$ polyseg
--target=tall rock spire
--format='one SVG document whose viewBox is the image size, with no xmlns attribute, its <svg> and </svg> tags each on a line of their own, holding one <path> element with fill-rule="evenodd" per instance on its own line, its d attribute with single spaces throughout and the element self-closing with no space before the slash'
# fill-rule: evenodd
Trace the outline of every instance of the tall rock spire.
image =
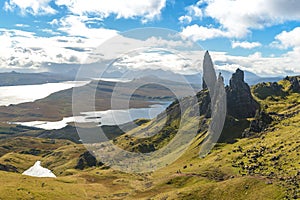
<svg viewBox="0 0 300 200">
<path fill-rule="evenodd" d="M 216 73 L 213 66 L 213 63 L 208 51 L 207 50 L 204 56 L 203 66 L 203 89 L 209 89 L 211 93 L 212 91 L 213 93 L 213 87 L 214 89 L 217 80 Z M 212 93 L 211 95 L 213 95 Z"/>
<path fill-rule="evenodd" d="M 227 104 L 228 114 L 234 117 L 239 118 L 247 118 L 254 117 L 256 113 L 256 112 L 259 108 L 259 104 L 255 101 L 251 93 L 251 92 L 250 88 L 248 84 L 244 82 L 244 73 L 241 69 L 237 69 L 230 80 L 230 82 L 229 87 L 228 85 L 226 89 L 227 95 Z"/>
<path fill-rule="evenodd" d="M 208 51 L 205 54 L 203 64 L 203 84 L 204 82 L 203 88 L 208 89 L 210 98 L 209 99 L 210 103 L 203 101 L 201 102 L 200 109 L 206 106 L 210 106 L 211 121 L 207 131 L 208 135 L 203 142 L 199 153 L 201 158 L 202 157 L 206 156 L 213 147 L 217 142 L 222 132 L 226 117 L 226 92 L 224 86 L 224 82 L 223 78 L 220 73 L 217 78 L 213 63 Z M 201 114 L 201 109 L 200 112 Z"/>
</svg>

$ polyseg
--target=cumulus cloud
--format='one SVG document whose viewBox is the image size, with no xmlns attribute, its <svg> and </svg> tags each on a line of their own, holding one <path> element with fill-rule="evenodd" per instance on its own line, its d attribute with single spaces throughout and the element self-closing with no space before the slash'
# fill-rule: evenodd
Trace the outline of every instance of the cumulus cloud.
<svg viewBox="0 0 300 200">
<path fill-rule="evenodd" d="M 262 76 L 276 76 L 280 75 L 283 76 L 296 74 L 300 74 L 300 69 L 299 65 L 300 61 L 300 47 L 297 51 L 293 51 L 278 57 L 263 57 L 261 53 L 257 52 L 248 56 L 236 56 L 230 55 L 225 52 L 211 52 L 211 56 L 216 64 L 216 68 L 225 70 L 229 71 L 233 71 L 237 68 L 241 68 L 241 69 L 249 71 Z"/>
<path fill-rule="evenodd" d="M 82 15 L 89 14 L 93 14 L 98 16 L 102 18 L 105 18 L 111 15 L 116 15 L 117 18 L 126 18 L 142 17 L 144 22 L 150 20 L 151 20 L 160 15 L 161 11 L 166 5 L 166 0 L 142 0 L 144 1 L 136 0 L 125 1 L 121 0 L 112 0 L 108 1 L 104 0 L 100 0 L 96 1 L 92 0 L 56 0 L 56 4 L 60 6 L 65 6 L 74 14 Z"/>
<path fill-rule="evenodd" d="M 120 34 L 114 37 L 97 48 L 95 52 L 101 62 L 108 60 L 114 60 L 114 64 L 112 65 L 121 70 L 130 68 L 137 69 L 158 69 L 171 70 L 175 72 L 188 73 L 199 70 L 198 64 L 202 58 L 203 53 L 198 52 L 202 50 L 200 46 L 188 40 L 186 40 L 176 33 L 162 29 L 147 28 L 145 29 L 139 29 L 132 32 Z M 143 38 L 146 34 L 154 31 L 157 33 L 162 30 L 161 37 L 150 36 L 147 38 Z M 135 38 L 129 37 L 135 34 Z M 196 51 L 196 54 L 195 54 L 191 51 Z M 138 38 L 143 35 L 142 39 Z"/>
<path fill-rule="evenodd" d="M 262 29 L 265 27 L 283 23 L 287 21 L 296 20 L 300 20 L 300 1 L 296 1 L 274 0 L 258 0 L 254 1 L 242 0 L 201 0 L 196 4 L 201 4 L 203 8 L 203 16 L 212 18 L 216 22 L 221 25 L 218 27 L 201 27 L 201 29 L 213 29 L 206 32 L 215 33 L 214 36 L 215 37 L 242 38 L 246 36 L 250 33 L 252 29 Z M 184 32 L 186 29 L 191 30 L 190 26 L 183 28 Z M 199 35 L 198 32 L 194 32 L 193 35 Z M 212 37 L 208 37 L 209 40 Z M 199 29 L 194 29 L 196 31 Z M 198 37 L 201 39 L 202 37 Z"/>
<path fill-rule="evenodd" d="M 237 41 L 232 41 L 231 46 L 232 44 L 232 48 L 238 48 L 238 47 L 247 49 L 251 49 L 262 46 L 262 44 L 258 42 L 251 42 L 245 41 L 241 42 Z"/>
<path fill-rule="evenodd" d="M 4 5 L 4 9 L 7 11 L 12 11 L 17 8 L 20 9 L 20 10 L 22 14 L 29 13 L 33 15 L 39 15 L 54 14 L 58 12 L 49 5 L 49 2 L 50 4 L 51 0 L 8 0 L 10 1 L 6 1 Z"/>
<path fill-rule="evenodd" d="M 57 32 L 51 29 L 41 29 L 42 32 L 47 33 L 51 35 L 59 35 L 62 33 L 58 32 Z"/>
<path fill-rule="evenodd" d="M 2 61 L 0 65 L 0 68 L 39 68 L 44 63 L 53 63 L 78 64 L 92 62 L 94 61 L 87 59 L 96 47 L 98 42 L 105 40 L 105 38 L 97 37 L 99 38 L 86 38 L 74 36 L 61 36 L 43 37 L 35 35 L 35 33 L 26 31 L 14 30 L 0 29 L 0 40 L 2 41 L 0 47 L 0 56 Z"/>
<path fill-rule="evenodd" d="M 226 37 L 227 35 L 227 33 L 217 28 L 209 28 L 195 24 L 194 25 L 188 26 L 182 30 L 181 34 L 186 37 L 190 38 L 194 40 L 205 40 L 214 38 L 219 37 Z"/>
<path fill-rule="evenodd" d="M 198 7 L 197 3 L 196 5 L 191 5 L 185 8 L 186 12 L 187 11 L 186 15 L 181 16 L 177 19 L 181 22 L 180 23 L 190 24 L 193 21 L 191 20 L 200 19 L 201 19 L 203 15 L 202 10 Z"/>
<path fill-rule="evenodd" d="M 171 69 L 177 72 L 187 72 L 196 69 L 195 62 L 201 63 L 197 59 L 201 58 L 198 53 L 194 55 L 188 52 L 189 50 L 202 49 L 190 41 L 182 39 L 177 33 L 173 32 L 166 33 L 164 28 L 162 35 L 167 38 L 150 36 L 146 39 L 139 39 L 138 35 L 144 36 L 153 30 L 150 28 L 136 32 L 137 38 L 127 37 L 114 30 L 104 29 L 95 29 L 86 27 L 84 22 L 76 18 L 71 18 L 57 21 L 54 26 L 58 26 L 59 31 L 67 33 L 67 35 L 54 35 L 50 37 L 45 37 L 39 36 L 32 32 L 22 31 L 16 30 L 0 29 L 0 40 L 3 41 L 0 47 L 0 68 L 13 69 L 19 68 L 22 69 L 41 69 L 47 63 L 76 64 L 109 63 L 113 60 L 118 59 L 123 60 L 123 62 L 117 62 L 119 66 L 125 66 L 129 68 L 144 68 L 148 67 L 153 68 Z M 146 51 L 135 54 L 131 54 L 128 58 L 128 52 L 143 47 Z M 161 49 L 173 50 L 170 52 L 162 51 Z M 68 23 L 70 19 L 73 23 Z M 160 50 L 153 51 L 154 48 Z"/>
<path fill-rule="evenodd" d="M 94 45 L 100 45 L 103 41 L 116 35 L 117 35 L 117 31 L 116 30 L 101 28 L 91 28 L 87 27 L 87 22 L 91 20 L 91 19 L 85 16 L 79 16 L 69 15 L 58 20 L 56 19 L 49 23 L 51 24 L 58 30 L 66 33 L 71 36 L 78 36 L 99 40 L 97 41 L 92 41 L 95 42 Z"/>
<path fill-rule="evenodd" d="M 190 24 L 192 21 L 192 17 L 187 15 L 183 15 L 185 16 L 181 16 L 177 19 L 181 22 L 180 23 Z"/>
<path fill-rule="evenodd" d="M 203 51 L 196 50 L 194 51 L 183 51 L 167 53 L 153 49 L 150 51 L 141 51 L 137 53 L 128 54 L 128 49 L 136 49 L 142 47 L 152 47 L 180 49 L 188 44 L 179 40 L 172 40 L 168 41 L 164 38 L 151 37 L 146 40 L 139 40 L 119 35 L 115 36 L 111 42 L 103 44 L 98 49 L 95 41 L 101 41 L 101 38 L 90 38 L 79 36 L 62 36 L 42 37 L 38 36 L 34 33 L 25 31 L 0 29 L 0 41 L 2 41 L 0 47 L 0 68 L 5 69 L 17 69 L 15 68 L 41 70 L 41 66 L 45 66 L 46 63 L 83 64 L 93 63 L 102 56 L 106 60 L 119 58 L 115 64 L 121 67 L 142 68 L 149 67 L 159 69 L 168 69 L 176 72 L 185 73 L 195 72 L 199 71 L 199 65 L 203 56 Z M 278 57 L 263 57 L 260 51 L 248 56 L 234 56 L 224 52 L 211 52 L 212 57 L 218 69 L 224 69 L 230 71 L 240 68 L 260 75 L 264 75 L 274 76 L 292 74 L 290 73 L 300 74 L 300 46 L 295 46 L 292 50 Z M 92 58 L 95 56 L 95 60 L 86 58 Z M 194 50 L 191 45 L 190 50 Z M 88 36 L 82 33 L 81 35 Z"/>
<path fill-rule="evenodd" d="M 135 51 L 128 54 L 124 55 L 117 60 L 112 66 L 119 68 L 132 69 L 142 70 L 143 69 L 161 69 L 168 70 L 172 71 L 176 73 L 189 73 L 197 71 L 193 65 L 190 59 L 181 56 L 172 52 L 166 51 L 163 49 L 153 49 L 149 50 L 145 49 L 141 51 L 141 48 L 139 51 Z"/>
<path fill-rule="evenodd" d="M 284 31 L 279 34 L 275 37 L 275 41 L 271 44 L 272 46 L 277 47 L 284 49 L 292 47 L 300 47 L 300 27 L 297 27 L 292 30 L 288 32 L 289 31 Z"/>
<path fill-rule="evenodd" d="M 103 19 L 115 14 L 116 18 L 126 18 L 124 19 L 140 17 L 143 23 L 145 23 L 156 18 L 159 18 L 161 11 L 166 5 L 166 0 L 142 0 L 144 1 L 136 0 L 125 1 L 121 0 L 96 0 L 98 1 L 90 0 L 7 0 L 4 4 L 4 9 L 7 11 L 14 11 L 15 9 L 19 9 L 23 15 L 27 13 L 34 15 L 54 14 L 58 12 L 52 7 L 50 3 L 52 3 L 58 6 L 64 7 L 70 11 L 74 15 L 86 16 L 90 15 L 94 15 L 99 17 Z"/>
</svg>

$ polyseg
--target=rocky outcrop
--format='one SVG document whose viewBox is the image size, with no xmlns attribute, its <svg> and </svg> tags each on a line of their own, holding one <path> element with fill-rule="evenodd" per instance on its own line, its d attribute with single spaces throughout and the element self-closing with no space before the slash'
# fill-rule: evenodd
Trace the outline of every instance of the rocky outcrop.
<svg viewBox="0 0 300 200">
<path fill-rule="evenodd" d="M 283 86 L 275 82 L 270 83 L 272 82 L 267 83 L 263 82 L 258 84 L 253 87 L 253 91 L 254 95 L 260 99 L 265 99 L 272 96 L 275 97 L 285 97 L 287 94 L 284 90 Z"/>
<path fill-rule="evenodd" d="M 289 90 L 292 92 L 299 93 L 300 91 L 300 78 L 298 77 L 287 77 L 284 79 L 290 81 L 291 86 L 290 86 Z"/>
<path fill-rule="evenodd" d="M 230 115 L 236 118 L 247 118 L 254 117 L 256 113 L 260 106 L 259 105 L 254 99 L 251 93 L 251 92 L 250 88 L 248 84 L 244 82 L 244 73 L 241 69 L 237 69 L 230 80 L 230 84 L 226 87 L 227 99 L 227 109 L 228 115 Z"/>
<path fill-rule="evenodd" d="M 250 126 L 249 128 L 244 131 L 243 136 L 244 137 L 249 137 L 255 134 L 255 133 L 259 133 L 263 131 L 267 128 L 268 128 L 271 123 L 273 122 L 273 118 L 267 113 L 264 111 L 259 111 L 261 112 L 257 112 L 254 120 L 251 121 Z"/>
<path fill-rule="evenodd" d="M 255 116 L 257 110 L 259 110 L 259 103 L 255 101 L 253 97 L 249 86 L 244 80 L 244 72 L 238 68 L 230 80 L 229 86 L 226 86 L 227 104 L 227 114 L 235 118 L 240 118 L 238 119 L 246 118 L 250 118 Z M 207 94 L 207 85 L 205 80 L 203 80 L 203 90 L 197 94 L 200 103 L 200 113 L 201 115 L 205 113 L 206 117 L 210 117 L 211 112 L 210 107 L 210 98 Z M 219 75 L 218 81 L 223 81 L 222 75 Z"/>
<path fill-rule="evenodd" d="M 10 165 L 6 165 L 0 164 L 0 169 L 1 171 L 14 172 L 18 172 L 17 168 L 14 166 Z"/>
<path fill-rule="evenodd" d="M 78 169 L 83 170 L 85 168 L 96 166 L 100 166 L 104 164 L 100 162 L 98 164 L 96 159 L 89 151 L 87 151 L 82 154 L 82 156 L 81 154 L 79 159 L 76 166 L 75 165 L 75 169 Z"/>
</svg>

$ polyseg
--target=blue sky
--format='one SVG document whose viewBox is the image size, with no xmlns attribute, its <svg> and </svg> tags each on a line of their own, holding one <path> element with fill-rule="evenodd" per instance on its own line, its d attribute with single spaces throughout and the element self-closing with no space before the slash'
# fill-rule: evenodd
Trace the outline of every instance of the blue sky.
<svg viewBox="0 0 300 200">
<path fill-rule="evenodd" d="M 262 75 L 275 75 L 300 74 L 300 1 L 296 0 L 285 1 L 281 0 L 258 0 L 254 1 L 244 0 L 190 0 L 186 1 L 178 0 L 78 0 L 1 0 L 0 5 L 0 71 L 7 71 L 15 70 L 46 71 L 45 63 L 72 64 L 83 64 L 82 57 L 87 56 L 97 46 L 108 39 L 131 29 L 149 27 L 157 27 L 171 29 L 192 40 L 211 52 L 217 68 L 233 71 L 238 67 Z"/>
</svg>

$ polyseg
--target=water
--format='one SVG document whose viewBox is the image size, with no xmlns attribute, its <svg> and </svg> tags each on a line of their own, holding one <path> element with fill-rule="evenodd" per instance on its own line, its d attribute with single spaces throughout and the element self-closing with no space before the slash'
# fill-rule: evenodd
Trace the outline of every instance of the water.
<svg viewBox="0 0 300 200">
<path fill-rule="evenodd" d="M 131 79 L 121 78 L 93 78 L 92 80 L 100 81 L 115 82 L 125 83 L 133 81 Z"/>
<path fill-rule="evenodd" d="M 18 104 L 28 102 L 32 102 L 36 100 L 44 98 L 55 92 L 85 85 L 89 83 L 89 81 L 69 81 L 65 82 L 55 83 L 50 83 L 35 85 L 26 85 L 12 86 L 8 86 L 0 87 L 0 106 L 7 106 L 11 104 Z"/>
<path fill-rule="evenodd" d="M 53 122 L 43 121 L 21 122 L 12 122 L 15 124 L 19 124 L 25 126 L 40 128 L 47 130 L 60 129 L 66 127 L 68 123 L 74 122 L 79 123 L 99 123 L 99 126 L 106 125 L 118 125 L 133 121 L 141 118 L 150 119 L 154 118 L 159 114 L 164 111 L 166 107 L 171 103 L 169 102 L 157 102 L 161 104 L 155 104 L 147 108 L 133 108 L 125 110 L 109 110 L 105 111 L 85 112 L 80 116 L 67 117 L 60 121 Z"/>
</svg>

